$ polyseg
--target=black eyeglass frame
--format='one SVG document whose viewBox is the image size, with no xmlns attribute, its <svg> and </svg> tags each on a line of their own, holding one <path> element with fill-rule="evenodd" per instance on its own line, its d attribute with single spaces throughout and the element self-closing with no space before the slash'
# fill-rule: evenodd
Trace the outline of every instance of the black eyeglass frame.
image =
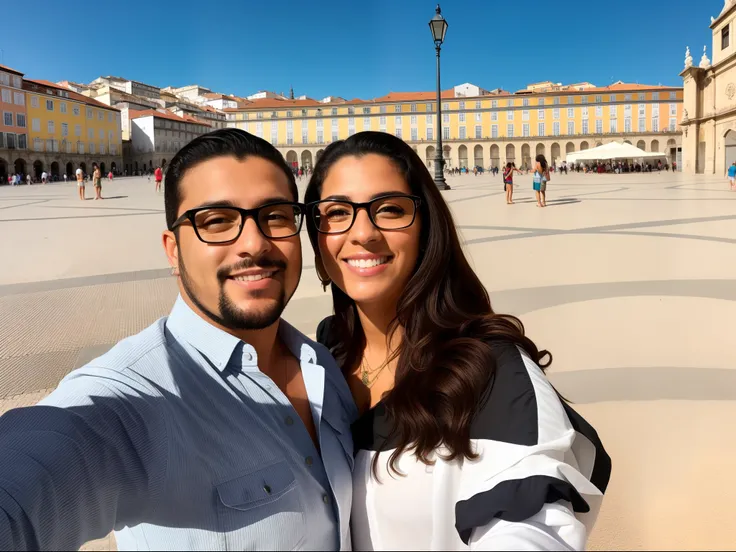
<svg viewBox="0 0 736 552">
<path fill-rule="evenodd" d="M 414 195 L 398 193 L 377 197 L 367 202 L 358 203 L 346 200 L 338 199 L 327 199 L 312 202 L 306 205 L 310 219 L 313 223 L 318 233 L 326 235 L 337 235 L 349 232 L 355 222 L 359 209 L 365 209 L 371 223 L 378 229 L 384 231 L 389 231 L 402 230 L 411 227 L 414 223 L 422 201 L 420 197 Z M 414 212 L 411 220 L 407 225 L 396 228 L 384 228 L 378 225 L 374 219 L 370 208 L 373 203 L 392 198 L 404 198 L 411 199 L 414 204 Z M 350 205 L 353 210 L 353 217 L 348 227 L 344 230 L 336 232 L 327 232 L 320 230 L 320 227 L 316 211 L 320 203 L 338 203 Z"/>
<path fill-rule="evenodd" d="M 269 240 L 279 240 L 288 239 L 298 235 L 301 231 L 308 207 L 304 203 L 284 201 L 265 204 L 256 208 L 250 209 L 245 209 L 234 206 L 226 205 L 207 205 L 190 209 L 183 213 L 171 226 L 169 230 L 174 232 L 184 221 L 189 221 L 198 239 L 202 242 L 208 244 L 222 244 L 234 242 L 240 238 L 246 221 L 248 217 L 252 217 L 260 233 Z M 196 215 L 200 212 L 215 209 L 226 209 L 239 212 L 241 219 L 239 229 L 237 234 L 234 238 L 223 241 L 207 241 L 200 234 L 195 221 Z M 300 209 L 300 215 L 296 230 L 293 234 L 286 236 L 274 237 L 267 235 L 261 227 L 258 216 L 261 210 L 280 205 L 288 205 Z"/>
</svg>

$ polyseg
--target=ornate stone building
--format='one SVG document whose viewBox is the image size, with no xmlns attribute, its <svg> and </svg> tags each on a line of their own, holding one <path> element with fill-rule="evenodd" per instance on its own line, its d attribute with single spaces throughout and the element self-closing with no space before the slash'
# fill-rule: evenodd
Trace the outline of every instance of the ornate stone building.
<svg viewBox="0 0 736 552">
<path fill-rule="evenodd" d="M 736 46 L 730 35 L 736 31 L 733 24 L 736 19 L 736 0 L 726 0 L 721 13 L 715 18 L 711 17 L 713 63 L 708 58 L 705 47 L 698 66 L 694 65 L 689 47 L 686 52 L 685 67 L 681 74 L 684 81 L 683 118 L 681 123 L 683 134 L 683 171 L 690 173 L 713 174 L 724 175 L 728 166 L 736 160 Z"/>
</svg>

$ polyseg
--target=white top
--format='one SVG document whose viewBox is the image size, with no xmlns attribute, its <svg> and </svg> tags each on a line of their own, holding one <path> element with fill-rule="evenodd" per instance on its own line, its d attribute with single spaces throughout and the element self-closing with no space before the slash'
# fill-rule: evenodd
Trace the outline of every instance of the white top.
<svg viewBox="0 0 736 552">
<path fill-rule="evenodd" d="M 386 462 L 395 448 L 387 438 L 391 428 L 382 404 L 364 414 L 352 427 L 356 453 L 353 477 L 354 491 L 351 523 L 354 549 L 361 550 L 577 550 L 585 548 L 586 540 L 596 518 L 610 477 L 611 463 L 594 429 L 559 397 L 540 368 L 520 349 L 508 342 L 492 342 L 497 361 L 494 380 L 471 426 L 471 440 L 480 456 L 477 460 L 445 461 L 435 452 L 435 466 L 424 465 L 408 452 L 399 457 L 398 466 L 405 477 L 389 474 Z M 372 474 L 371 467 L 374 454 L 379 454 L 378 481 Z"/>
<path fill-rule="evenodd" d="M 82 174 L 83 174 L 83 172 L 81 168 L 78 168 L 75 173 L 78 176 Z"/>
<path fill-rule="evenodd" d="M 45 179 L 46 177 L 47 179 L 47 174 L 44 170 L 44 173 L 43 171 L 41 177 Z"/>
</svg>

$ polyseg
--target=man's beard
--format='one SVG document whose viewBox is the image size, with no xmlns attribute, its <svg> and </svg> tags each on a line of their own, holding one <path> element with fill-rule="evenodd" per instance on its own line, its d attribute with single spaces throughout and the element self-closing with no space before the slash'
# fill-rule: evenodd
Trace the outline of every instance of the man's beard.
<svg viewBox="0 0 736 552">
<path fill-rule="evenodd" d="M 261 312 L 246 312 L 234 304 L 225 292 L 224 286 L 229 274 L 235 271 L 257 267 L 265 269 L 279 269 L 284 273 L 287 265 L 283 261 L 263 259 L 257 261 L 247 258 L 233 266 L 219 269 L 217 275 L 219 286 L 219 296 L 218 301 L 219 315 L 213 312 L 203 305 L 195 292 L 195 286 L 188 273 L 180 249 L 179 254 L 179 269 L 182 285 L 187 295 L 203 314 L 222 327 L 233 330 L 262 330 L 277 322 L 284 310 L 288 301 L 285 290 L 283 286 L 273 306 Z M 259 292 L 255 291 L 253 295 L 257 297 Z"/>
</svg>

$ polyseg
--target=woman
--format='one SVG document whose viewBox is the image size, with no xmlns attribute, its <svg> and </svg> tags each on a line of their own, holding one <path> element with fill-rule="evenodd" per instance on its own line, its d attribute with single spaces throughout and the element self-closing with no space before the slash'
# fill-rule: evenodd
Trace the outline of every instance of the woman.
<svg viewBox="0 0 736 552">
<path fill-rule="evenodd" d="M 93 184 L 95 192 L 95 200 L 102 199 L 101 194 L 102 187 L 101 176 L 101 171 L 99 167 L 95 165 L 93 173 Z"/>
<path fill-rule="evenodd" d="M 503 177 L 504 185 L 504 189 L 506 193 L 506 200 L 507 204 L 513 204 L 513 173 L 516 172 L 522 174 L 515 166 L 512 162 L 508 162 L 504 170 Z"/>
<path fill-rule="evenodd" d="M 546 187 L 547 183 L 551 178 L 548 164 L 544 155 L 542 154 L 536 155 L 533 182 L 533 187 L 535 191 L 538 207 L 546 207 Z"/>
<path fill-rule="evenodd" d="M 324 286 L 331 286 L 335 315 L 321 322 L 317 338 L 333 352 L 348 382 L 362 416 L 352 426 L 356 451 L 352 519 L 353 543 L 355 550 L 551 549 L 583 548 L 608 482 L 611 464 L 594 430 L 558 397 L 539 366 L 549 364 L 549 353 L 538 350 L 516 318 L 493 313 L 486 290 L 466 260 L 450 212 L 422 161 L 405 142 L 386 133 L 362 132 L 327 147 L 316 166 L 306 193 L 309 236 L 316 251 L 316 269 Z"/>
</svg>

